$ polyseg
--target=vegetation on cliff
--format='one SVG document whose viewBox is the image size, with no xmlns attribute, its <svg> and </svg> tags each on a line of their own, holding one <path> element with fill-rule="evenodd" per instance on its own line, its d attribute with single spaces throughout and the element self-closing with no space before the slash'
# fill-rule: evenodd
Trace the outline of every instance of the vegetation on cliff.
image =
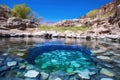
<svg viewBox="0 0 120 80">
<path fill-rule="evenodd" d="M 48 26 L 39 26 L 39 28 L 38 26 L 39 30 L 52 31 L 58 31 L 63 32 L 69 30 L 74 32 L 83 31 L 83 32 L 88 30 L 90 28 L 86 26 L 80 26 L 68 27 L 60 27 L 50 26 L 52 27 Z"/>
<path fill-rule="evenodd" d="M 24 4 L 17 4 L 19 5 L 15 5 L 12 11 L 14 16 L 20 18 L 24 18 L 24 19 L 29 17 L 31 11 L 29 7 Z"/>
<path fill-rule="evenodd" d="M 33 22 L 39 23 L 41 21 L 42 17 L 38 17 L 36 14 L 32 12 L 31 8 L 25 4 L 16 4 L 12 10 L 6 5 L 0 5 L 0 17 L 8 18 L 13 17 L 24 19 L 28 19 L 32 21 Z"/>
<path fill-rule="evenodd" d="M 93 18 L 97 17 L 98 10 L 97 9 L 93 9 L 95 10 L 90 10 L 92 11 L 88 12 L 86 16 L 89 17 Z"/>
</svg>

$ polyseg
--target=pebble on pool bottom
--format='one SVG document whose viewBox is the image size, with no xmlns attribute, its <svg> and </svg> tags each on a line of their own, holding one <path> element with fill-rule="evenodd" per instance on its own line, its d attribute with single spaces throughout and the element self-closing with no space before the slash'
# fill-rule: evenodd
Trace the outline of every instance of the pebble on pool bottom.
<svg viewBox="0 0 120 80">
<path fill-rule="evenodd" d="M 30 70 L 26 72 L 24 76 L 26 77 L 35 78 L 39 75 L 39 72 L 34 70 Z"/>
<path fill-rule="evenodd" d="M 91 67 L 94 67 L 94 63 L 92 61 L 91 62 L 89 58 L 87 58 L 82 54 L 85 54 L 79 51 L 62 50 L 56 50 L 54 51 L 43 53 L 43 54 L 38 56 L 35 60 L 35 66 L 36 66 L 42 70 L 46 72 L 52 72 L 60 70 L 64 71 L 68 73 L 74 72 L 74 71 L 87 69 Z"/>
</svg>

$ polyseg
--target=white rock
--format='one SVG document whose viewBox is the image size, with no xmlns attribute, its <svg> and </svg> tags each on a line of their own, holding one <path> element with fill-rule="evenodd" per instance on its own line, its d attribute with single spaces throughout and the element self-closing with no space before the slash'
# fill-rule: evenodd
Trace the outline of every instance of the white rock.
<svg viewBox="0 0 120 80">
<path fill-rule="evenodd" d="M 36 78 L 39 74 L 39 72 L 34 70 L 30 70 L 26 72 L 24 76 L 30 78 Z"/>
<path fill-rule="evenodd" d="M 63 79 L 57 78 L 54 80 L 61 80 Z"/>
<path fill-rule="evenodd" d="M 67 68 L 67 72 L 70 73 L 74 71 L 74 69 L 72 68 Z"/>
<path fill-rule="evenodd" d="M 81 71 L 79 72 L 78 76 L 79 76 L 83 79 L 90 79 L 89 72 L 90 74 L 90 71 L 86 69 L 87 70 Z"/>
<path fill-rule="evenodd" d="M 20 52 L 16 54 L 19 56 L 24 56 L 26 54 L 24 53 L 20 53 Z"/>
<path fill-rule="evenodd" d="M 25 65 L 21 65 L 19 68 L 22 69 L 27 67 Z"/>
<path fill-rule="evenodd" d="M 83 70 L 85 71 L 77 71 L 79 77 L 83 79 L 89 80 L 90 79 L 90 75 L 93 75 L 97 73 L 93 71 L 91 72 L 87 69 Z"/>
<path fill-rule="evenodd" d="M 114 80 L 111 78 L 103 78 L 100 80 Z"/>
<path fill-rule="evenodd" d="M 57 60 L 53 59 L 50 61 L 53 63 L 57 63 Z"/>
<path fill-rule="evenodd" d="M 115 75 L 115 74 L 108 70 L 104 68 L 102 68 L 100 72 L 100 73 L 110 77 L 114 77 Z"/>
<path fill-rule="evenodd" d="M 86 74 L 82 73 L 84 74 L 77 74 L 83 79 L 90 79 L 90 76 Z"/>
<path fill-rule="evenodd" d="M 106 52 L 106 50 L 100 49 L 98 50 L 93 50 L 92 53 L 96 54 L 100 54 Z"/>
<path fill-rule="evenodd" d="M 74 63 L 73 66 L 77 68 L 81 66 L 80 64 L 76 63 Z"/>
<path fill-rule="evenodd" d="M 7 66 L 12 67 L 10 66 L 14 66 L 18 63 L 15 61 L 10 61 L 12 62 L 7 62 Z"/>
<path fill-rule="evenodd" d="M 105 61 L 111 61 L 112 59 L 110 57 L 104 56 L 97 56 L 97 58 Z"/>
<path fill-rule="evenodd" d="M 34 66 L 32 65 L 27 65 L 26 69 L 29 70 L 34 68 Z"/>
<path fill-rule="evenodd" d="M 90 72 L 89 75 L 93 75 L 97 73 L 93 71 L 94 72 Z"/>
<path fill-rule="evenodd" d="M 6 56 L 10 53 L 5 53 L 1 55 Z"/>
</svg>

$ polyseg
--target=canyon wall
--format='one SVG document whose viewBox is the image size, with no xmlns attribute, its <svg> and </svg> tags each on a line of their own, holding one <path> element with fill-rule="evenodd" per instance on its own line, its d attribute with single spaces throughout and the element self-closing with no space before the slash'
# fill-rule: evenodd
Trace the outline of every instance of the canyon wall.
<svg viewBox="0 0 120 80">
<path fill-rule="evenodd" d="M 96 16 L 102 16 L 106 14 L 113 13 L 115 8 L 115 6 L 114 2 L 111 2 L 107 4 L 98 9 L 98 15 Z"/>
</svg>

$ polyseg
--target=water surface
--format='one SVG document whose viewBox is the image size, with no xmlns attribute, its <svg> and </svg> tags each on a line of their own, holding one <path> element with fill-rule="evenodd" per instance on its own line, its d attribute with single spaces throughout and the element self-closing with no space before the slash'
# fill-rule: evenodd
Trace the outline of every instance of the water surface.
<svg viewBox="0 0 120 80">
<path fill-rule="evenodd" d="M 38 47 L 44 43 L 53 41 L 53 42 L 57 41 L 62 42 L 58 44 L 64 44 L 68 46 L 75 45 L 84 47 L 92 51 L 98 50 L 105 49 L 106 51 L 102 53 L 96 54 L 94 55 L 101 56 L 99 55 L 104 55 L 106 53 L 111 53 L 111 52 L 115 54 L 114 56 L 109 56 L 110 58 L 115 60 L 119 62 L 120 61 L 119 57 L 120 51 L 120 43 L 100 41 L 91 40 L 93 41 L 88 41 L 81 39 L 54 39 L 48 40 L 50 39 L 36 38 L 0 38 L 0 53 L 6 53 L 15 56 L 20 57 L 24 59 L 28 58 L 30 55 L 30 54 L 28 50 L 34 47 Z M 37 67 L 42 70 L 47 72 L 59 70 L 59 69 L 65 71 L 65 72 L 69 72 L 77 70 L 82 70 L 88 68 L 90 66 L 95 67 L 94 65 L 94 61 L 93 63 L 87 58 L 83 55 L 82 55 L 83 53 L 79 51 L 67 50 L 55 50 L 47 52 L 46 53 L 45 51 L 43 55 L 37 55 L 39 56 L 35 57 L 34 62 L 35 65 L 33 66 Z M 120 70 L 118 66 L 117 68 L 115 65 L 117 64 L 112 64 L 112 65 L 116 67 L 114 67 L 113 71 L 119 73 Z M 21 53 L 24 52 L 23 57 Z M 117 65 L 119 65 L 118 62 Z M 46 45 L 48 45 L 47 43 Z"/>
</svg>

